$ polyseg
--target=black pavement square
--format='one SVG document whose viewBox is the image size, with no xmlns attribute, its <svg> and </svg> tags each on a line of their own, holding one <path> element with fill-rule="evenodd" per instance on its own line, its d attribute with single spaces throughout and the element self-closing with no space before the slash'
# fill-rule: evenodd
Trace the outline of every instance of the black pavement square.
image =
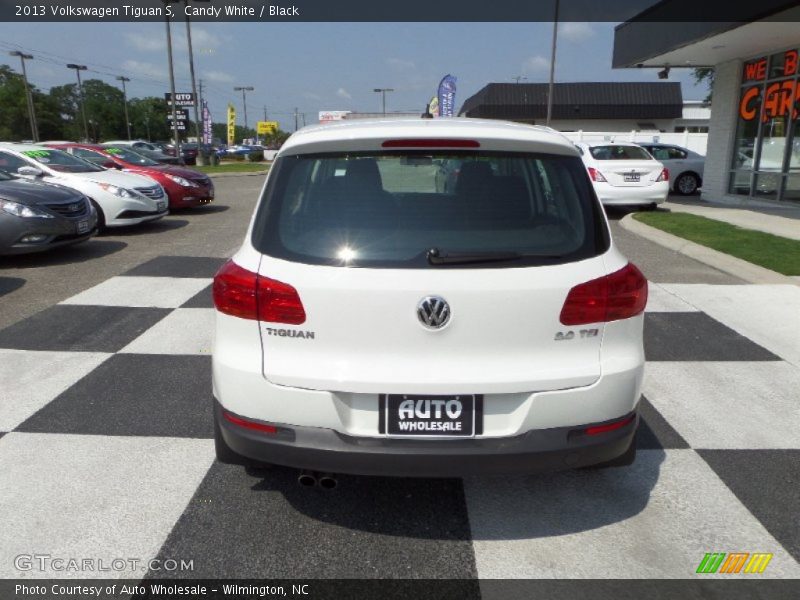
<svg viewBox="0 0 800 600">
<path fill-rule="evenodd" d="M 119 354 L 111 357 L 20 425 L 17 431 L 79 434 L 213 438 L 211 390 L 211 358 L 206 356 Z"/>
<path fill-rule="evenodd" d="M 153 276 L 199 278 L 212 278 L 227 259 L 214 257 L 178 256 L 159 256 L 137 266 L 122 274 L 126 276 Z"/>
<path fill-rule="evenodd" d="M 280 467 L 255 470 L 215 462 L 161 549 L 158 557 L 188 556 L 194 558 L 194 570 L 190 572 L 152 573 L 153 577 L 244 578 L 476 578 L 476 569 L 463 486 L 459 479 L 419 479 L 340 476 L 338 487 L 333 490 L 300 487 L 297 482 L 298 470 Z"/>
<path fill-rule="evenodd" d="M 781 359 L 747 338 L 701 312 L 645 313 L 644 334 L 645 357 L 649 361 L 776 361 Z"/>
<path fill-rule="evenodd" d="M 647 399 L 642 395 L 639 406 L 640 422 L 636 437 L 637 449 L 642 450 L 667 449 L 686 449 L 690 447 L 678 432 L 673 428 Z"/>
<path fill-rule="evenodd" d="M 0 348 L 45 351 L 79 351 L 112 352 L 118 351 L 170 313 L 172 309 L 77 305 L 55 305 L 4 329 L 0 330 Z"/>
<path fill-rule="evenodd" d="M 775 449 L 771 450 L 696 450 L 700 455 L 746 507 L 795 559 L 800 561 L 800 470 L 800 449 Z"/>
<path fill-rule="evenodd" d="M 180 308 L 214 308 L 212 296 L 212 286 L 209 285 L 187 301 Z"/>
</svg>

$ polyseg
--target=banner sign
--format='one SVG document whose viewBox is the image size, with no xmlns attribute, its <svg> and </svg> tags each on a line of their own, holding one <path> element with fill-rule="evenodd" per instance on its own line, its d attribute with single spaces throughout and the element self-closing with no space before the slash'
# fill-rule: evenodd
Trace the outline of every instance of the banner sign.
<svg viewBox="0 0 800 600">
<path fill-rule="evenodd" d="M 229 146 L 234 144 L 235 139 L 235 135 L 236 113 L 234 105 L 229 103 L 227 111 L 227 143 Z"/>
<path fill-rule="evenodd" d="M 262 135 L 268 135 L 276 132 L 278 128 L 278 122 L 274 121 L 257 121 L 257 134 Z"/>
<path fill-rule="evenodd" d="M 448 74 L 440 82 L 438 90 L 438 103 L 439 115 L 443 117 L 454 117 L 456 82 L 456 77 Z"/>
<path fill-rule="evenodd" d="M 439 117 L 439 101 L 437 96 L 433 96 L 430 101 L 428 105 L 428 112 L 434 117 Z"/>
<path fill-rule="evenodd" d="M 186 107 L 190 107 L 194 106 L 194 97 L 193 93 L 176 93 L 176 103 L 175 101 L 176 106 Z M 172 93 L 165 93 L 164 96 L 168 106 L 172 105 Z"/>
<path fill-rule="evenodd" d="M 188 111 L 183 109 L 178 109 L 175 111 L 176 119 L 179 123 L 187 121 L 189 117 Z M 173 116 L 171 112 L 167 114 L 167 121 L 172 122 Z"/>
<path fill-rule="evenodd" d="M 202 144 L 212 144 L 212 120 L 207 101 L 203 101 L 202 106 Z"/>
<path fill-rule="evenodd" d="M 800 86 L 796 79 L 789 79 L 767 84 L 765 90 L 763 81 L 767 79 L 767 58 L 765 57 L 744 63 L 742 78 L 744 84 L 752 83 L 742 90 L 739 108 L 739 117 L 745 121 L 752 121 L 760 116 L 762 122 L 781 117 L 788 117 L 794 121 L 798 118 L 800 102 Z M 773 58 L 773 65 L 769 78 L 791 77 L 800 72 L 800 53 L 796 50 L 787 50 L 780 59 Z"/>
</svg>

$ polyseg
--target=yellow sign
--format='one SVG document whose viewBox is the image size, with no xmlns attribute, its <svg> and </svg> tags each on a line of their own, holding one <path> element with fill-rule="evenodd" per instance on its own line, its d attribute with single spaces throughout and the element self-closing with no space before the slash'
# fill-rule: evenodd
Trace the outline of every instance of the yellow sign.
<svg viewBox="0 0 800 600">
<path fill-rule="evenodd" d="M 268 135 L 276 132 L 278 128 L 278 122 L 274 121 L 257 121 L 257 133 L 260 135 Z"/>
<path fill-rule="evenodd" d="M 235 134 L 236 114 L 235 107 L 229 103 L 227 111 L 227 143 L 229 146 L 235 144 Z"/>
</svg>

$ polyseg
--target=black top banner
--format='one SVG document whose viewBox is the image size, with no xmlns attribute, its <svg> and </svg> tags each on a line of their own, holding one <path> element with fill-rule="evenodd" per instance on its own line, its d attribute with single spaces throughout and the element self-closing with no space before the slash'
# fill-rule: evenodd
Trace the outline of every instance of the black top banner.
<svg viewBox="0 0 800 600">
<path fill-rule="evenodd" d="M 0 0 L 0 22 L 57 22 L 71 21 L 94 22 L 124 22 L 172 20 L 181 21 L 187 19 L 205 22 L 515 22 L 570 22 L 623 22 L 631 19 L 650 22 L 746 22 L 761 19 L 783 21 L 800 21 L 800 10 L 797 0 L 648 0 L 496 0 L 490 3 L 485 0 L 404 0 L 397 2 L 380 0 L 156 0 Z"/>
</svg>

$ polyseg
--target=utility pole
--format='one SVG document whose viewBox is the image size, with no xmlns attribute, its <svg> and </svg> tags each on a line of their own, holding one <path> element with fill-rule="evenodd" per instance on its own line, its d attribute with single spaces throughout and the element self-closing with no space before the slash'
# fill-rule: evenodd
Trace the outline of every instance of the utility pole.
<svg viewBox="0 0 800 600">
<path fill-rule="evenodd" d="M 73 69 L 76 71 L 78 86 L 80 103 L 83 122 L 85 141 L 89 141 L 88 125 L 86 117 L 84 97 L 82 90 L 82 84 L 80 75 L 80 71 L 87 70 L 87 66 L 71 63 L 66 65 L 68 69 Z"/>
<path fill-rule="evenodd" d="M 178 127 L 175 84 L 173 60 L 171 31 L 169 14 L 165 12 L 165 18 L 167 42 L 168 64 L 170 80 L 171 100 L 172 126 L 176 156 L 181 163 L 182 157 Z M 166 4 L 170 3 L 170 0 L 161 0 Z"/>
<path fill-rule="evenodd" d="M 130 79 L 126 77 L 122 76 L 117 76 L 115 79 L 122 82 L 123 97 L 124 105 L 124 112 L 127 130 L 128 140 L 132 140 L 130 123 L 128 111 L 128 107 L 126 89 L 126 82 L 130 81 Z"/>
<path fill-rule="evenodd" d="M 294 131 L 296 132 L 298 129 L 298 111 L 297 107 L 295 107 L 294 112 Z"/>
<path fill-rule="evenodd" d="M 382 110 L 384 117 L 386 114 L 386 93 L 396 91 L 391 88 L 376 88 L 372 90 L 377 93 L 381 93 L 382 97 Z"/>
<path fill-rule="evenodd" d="M 193 51 L 190 20 L 188 11 L 185 11 L 187 41 L 188 43 L 189 58 L 190 74 L 192 86 L 192 90 L 194 101 L 194 117 L 198 152 L 197 156 L 198 164 L 203 165 L 205 161 L 203 159 L 202 152 L 200 152 L 201 134 L 201 125 L 199 115 L 199 98 L 195 81 L 195 75 Z M 188 6 L 189 0 L 184 0 L 184 5 Z"/>
<path fill-rule="evenodd" d="M 19 51 L 14 51 L 9 53 L 12 56 L 16 56 L 20 58 L 22 70 L 26 99 L 31 130 L 31 134 L 33 142 L 38 142 L 38 130 L 36 122 L 35 111 L 32 94 L 28 82 L 25 63 L 25 60 L 33 59 L 32 55 L 23 53 Z"/>
<path fill-rule="evenodd" d="M 551 121 L 553 100 L 555 67 L 557 43 L 557 33 L 559 10 L 559 0 L 555 0 L 555 10 L 553 26 L 552 43 L 549 80 L 547 104 L 546 122 L 546 126 L 550 127 Z"/>
<path fill-rule="evenodd" d="M 267 108 L 266 104 L 263 108 L 264 112 L 264 121 L 267 121 L 268 119 L 268 115 Z"/>
<path fill-rule="evenodd" d="M 247 117 L 246 92 L 255 90 L 253 86 L 236 86 L 233 91 L 241 91 L 242 93 L 243 104 L 244 120 L 244 134 L 247 135 L 248 124 Z"/>
</svg>

